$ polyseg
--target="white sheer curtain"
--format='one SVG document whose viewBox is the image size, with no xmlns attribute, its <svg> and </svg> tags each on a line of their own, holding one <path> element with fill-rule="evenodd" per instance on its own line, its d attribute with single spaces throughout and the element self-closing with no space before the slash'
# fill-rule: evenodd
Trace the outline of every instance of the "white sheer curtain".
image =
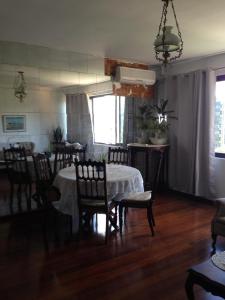
<svg viewBox="0 0 225 300">
<path fill-rule="evenodd" d="M 93 131 L 90 112 L 88 103 L 89 101 L 87 94 L 75 94 L 77 95 L 70 94 L 66 94 L 66 101 L 67 123 L 67 136 L 69 140 L 80 143 L 84 145 L 87 144 L 87 148 L 88 156 L 92 155 L 93 147 Z"/>
<path fill-rule="evenodd" d="M 169 167 L 169 184 L 172 189 L 207 198 L 212 200 L 214 192 L 214 136 L 214 117 L 215 95 L 215 73 L 210 70 L 200 70 L 193 72 L 174 76 L 170 76 L 165 79 L 165 98 L 169 100 L 169 109 L 173 109 L 178 120 L 170 120 L 170 144 Z"/>
</svg>

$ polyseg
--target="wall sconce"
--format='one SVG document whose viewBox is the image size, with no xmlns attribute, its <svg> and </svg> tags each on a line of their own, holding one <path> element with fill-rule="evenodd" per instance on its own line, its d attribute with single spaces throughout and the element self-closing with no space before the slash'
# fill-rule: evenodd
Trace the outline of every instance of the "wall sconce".
<svg viewBox="0 0 225 300">
<path fill-rule="evenodd" d="M 18 74 L 15 79 L 14 89 L 14 93 L 16 97 L 20 100 L 20 103 L 22 103 L 27 94 L 26 89 L 26 83 L 24 77 L 24 72 L 20 71 L 18 71 Z"/>
</svg>

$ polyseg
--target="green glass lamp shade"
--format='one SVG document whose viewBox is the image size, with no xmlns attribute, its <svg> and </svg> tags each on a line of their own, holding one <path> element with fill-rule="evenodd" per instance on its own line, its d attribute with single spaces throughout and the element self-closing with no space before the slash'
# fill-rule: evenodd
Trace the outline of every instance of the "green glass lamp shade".
<svg viewBox="0 0 225 300">
<path fill-rule="evenodd" d="M 171 52 L 179 50 L 180 46 L 180 39 L 176 35 L 171 32 L 173 27 L 171 26 L 165 26 L 165 30 L 163 29 L 161 34 L 158 36 L 157 37 L 154 43 L 155 49 L 158 52 Z M 164 42 L 163 41 L 163 37 L 165 31 L 165 35 Z"/>
</svg>

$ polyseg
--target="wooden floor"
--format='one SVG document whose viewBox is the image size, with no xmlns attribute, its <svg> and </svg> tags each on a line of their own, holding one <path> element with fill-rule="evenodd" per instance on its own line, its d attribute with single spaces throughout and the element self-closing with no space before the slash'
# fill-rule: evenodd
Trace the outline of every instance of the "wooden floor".
<svg viewBox="0 0 225 300">
<path fill-rule="evenodd" d="M 144 210 L 130 209 L 127 218 L 127 222 L 122 241 L 118 232 L 112 233 L 108 245 L 104 245 L 104 225 L 98 217 L 98 231 L 88 235 L 79 242 L 61 243 L 61 247 L 55 248 L 54 243 L 50 241 L 50 252 L 46 253 L 43 244 L 39 226 L 33 222 L 31 239 L 27 237 L 27 224 L 19 222 L 6 222 L 0 224 L 0 299 L 30 300 L 37 299 L 122 299 L 181 300 L 186 299 L 184 287 L 186 276 L 186 271 L 191 265 L 199 263 L 209 258 L 211 249 L 210 228 L 210 222 L 215 211 L 215 207 L 198 201 L 171 194 L 157 196 L 155 208 L 156 230 L 156 237 L 151 237 Z M 206 300 L 219 298 L 208 295 L 198 287 L 196 293 L 196 299 Z M 225 250 L 225 239 L 220 238 L 218 244 L 218 250 Z"/>
</svg>

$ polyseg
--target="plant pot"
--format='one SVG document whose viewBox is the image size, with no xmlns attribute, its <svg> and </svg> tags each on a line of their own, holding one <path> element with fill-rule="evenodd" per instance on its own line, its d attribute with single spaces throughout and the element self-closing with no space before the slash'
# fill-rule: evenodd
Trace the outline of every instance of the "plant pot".
<svg viewBox="0 0 225 300">
<path fill-rule="evenodd" d="M 160 137 L 162 138 L 158 137 L 151 137 L 150 140 L 152 144 L 157 145 L 162 145 L 167 144 L 167 137 Z"/>
</svg>

